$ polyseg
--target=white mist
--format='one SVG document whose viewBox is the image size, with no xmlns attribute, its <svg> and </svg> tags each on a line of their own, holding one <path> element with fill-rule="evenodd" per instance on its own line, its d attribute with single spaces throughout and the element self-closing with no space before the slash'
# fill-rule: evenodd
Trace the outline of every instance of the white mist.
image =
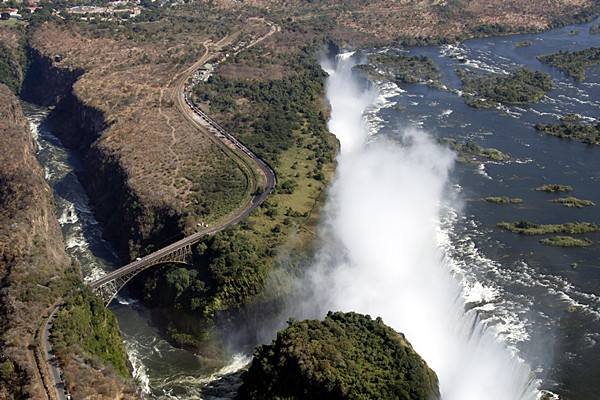
<svg viewBox="0 0 600 400">
<path fill-rule="evenodd" d="M 352 76 L 351 70 L 355 63 L 351 55 L 339 56 L 335 65 L 323 65 L 330 76 L 327 83 L 327 95 L 332 107 L 329 128 L 340 141 L 341 147 L 336 178 L 332 185 L 326 209 L 323 230 L 323 245 L 310 278 L 311 300 L 304 306 L 322 313 L 328 310 L 354 311 L 380 317 L 398 331 L 405 333 L 407 338 L 438 375 L 444 400 L 532 400 L 538 397 L 529 368 L 510 353 L 503 343 L 499 343 L 491 329 L 486 329 L 473 315 L 465 314 L 460 285 L 452 275 L 437 242 L 437 229 L 449 173 L 453 165 L 453 154 L 433 141 L 425 132 L 413 130 L 400 131 L 394 140 L 383 137 L 370 138 L 363 114 L 376 98 L 374 91 L 365 89 Z"/>
</svg>

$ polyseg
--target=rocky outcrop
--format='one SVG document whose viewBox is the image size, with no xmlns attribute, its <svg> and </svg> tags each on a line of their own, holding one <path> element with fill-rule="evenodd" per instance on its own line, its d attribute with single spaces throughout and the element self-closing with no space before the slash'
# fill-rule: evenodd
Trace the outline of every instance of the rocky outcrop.
<svg viewBox="0 0 600 400">
<path fill-rule="evenodd" d="M 40 325 L 55 303 L 69 297 L 67 293 L 81 283 L 79 270 L 66 255 L 61 231 L 55 216 L 52 192 L 44 179 L 43 171 L 36 159 L 32 137 L 18 100 L 4 85 L 0 85 L 0 367 L 0 399 L 41 399 L 46 397 L 42 375 L 46 373 L 44 360 L 37 348 L 40 342 L 38 331 Z M 82 329 L 89 333 L 88 340 L 97 341 L 105 337 L 111 338 L 112 352 L 126 358 L 120 339 L 116 322 L 109 324 L 104 322 L 115 320 L 100 303 L 100 308 L 94 312 L 89 308 L 82 307 L 76 318 L 66 316 L 76 334 L 65 338 L 62 343 L 67 350 L 61 361 L 65 366 L 65 374 L 71 382 L 89 382 L 89 378 L 93 376 L 94 385 L 76 386 L 71 389 L 74 396 L 84 388 L 86 394 L 98 399 L 131 398 L 135 395 L 135 388 L 122 377 L 114 373 L 108 363 L 92 362 L 103 354 L 95 354 L 93 346 L 86 347 L 78 342 Z M 88 321 L 87 327 L 79 321 Z"/>
<path fill-rule="evenodd" d="M 161 206 L 144 204 L 130 187 L 126 170 L 121 164 L 119 156 L 107 150 L 96 142 L 109 127 L 103 112 L 84 103 L 75 92 L 73 86 L 79 77 L 85 72 L 81 69 L 63 68 L 48 56 L 43 55 L 34 48 L 29 48 L 31 63 L 22 92 L 24 99 L 36 104 L 54 107 L 48 117 L 47 122 L 55 134 L 65 146 L 76 151 L 83 158 L 85 176 L 81 177 L 92 202 L 98 220 L 103 223 L 106 237 L 114 244 L 122 261 L 130 260 L 142 252 L 142 246 L 148 246 L 152 243 L 162 243 L 167 238 L 171 239 L 180 237 L 183 233 L 179 223 L 182 218 L 171 209 Z M 144 250 L 149 251 L 151 246 Z"/>
<path fill-rule="evenodd" d="M 39 319 L 61 295 L 65 288 L 65 280 L 78 277 L 70 267 L 70 262 L 65 253 L 60 230 L 54 214 L 52 194 L 43 177 L 43 172 L 35 157 L 34 148 L 28 126 L 17 98 L 4 85 L 0 85 L 0 292 L 0 332 L 1 342 L 0 361 L 2 368 L 0 398 L 26 397 L 43 398 L 44 389 L 37 370 L 33 351 L 29 347 L 36 344 L 34 338 Z"/>
<path fill-rule="evenodd" d="M 282 399 L 297 400 L 322 399 L 341 400 L 362 398 L 367 399 L 429 400 L 440 399 L 437 376 L 413 349 L 404 336 L 387 326 L 379 319 L 374 320 L 367 316 L 354 313 L 329 313 L 323 321 L 312 320 L 291 322 L 286 329 L 278 333 L 276 340 L 270 345 L 261 346 L 257 350 L 249 370 L 242 376 L 243 382 L 237 398 L 243 400 Z"/>
</svg>

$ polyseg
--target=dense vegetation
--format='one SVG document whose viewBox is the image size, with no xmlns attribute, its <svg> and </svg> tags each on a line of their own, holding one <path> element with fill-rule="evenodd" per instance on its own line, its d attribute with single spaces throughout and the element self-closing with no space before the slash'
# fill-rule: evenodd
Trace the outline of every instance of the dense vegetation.
<svg viewBox="0 0 600 400">
<path fill-rule="evenodd" d="M 556 203 L 564 206 L 570 208 L 582 208 L 596 205 L 593 201 L 589 200 L 581 199 L 571 196 L 567 197 L 560 198 L 549 200 L 553 203 Z"/>
<path fill-rule="evenodd" d="M 54 348 L 59 358 L 65 360 L 75 354 L 85 354 L 92 359 L 96 357 L 103 363 L 112 365 L 124 378 L 129 375 L 127 358 L 115 316 L 110 311 L 106 309 L 102 301 L 91 293 L 88 288 L 82 288 L 79 292 L 67 298 L 64 305 L 59 309 L 51 331 Z"/>
<path fill-rule="evenodd" d="M 323 131 L 325 119 L 320 110 L 315 109 L 315 103 L 321 96 L 325 74 L 311 56 L 306 55 L 297 59 L 298 74 L 281 79 L 265 81 L 232 80 L 218 76 L 211 77 L 208 82 L 198 84 L 194 90 L 198 102 L 209 103 L 212 113 L 230 113 L 234 118 L 227 124 L 240 138 L 247 145 L 261 157 L 276 167 L 279 155 L 290 148 L 296 142 L 295 131 L 313 135 L 318 141 L 309 147 L 315 152 L 315 157 L 320 160 L 320 164 L 332 160 L 334 153 L 329 142 L 319 133 Z M 252 114 L 240 113 L 235 100 L 241 98 L 260 106 Z"/>
<path fill-rule="evenodd" d="M 600 145 L 600 123 L 592 124 L 583 122 L 579 116 L 575 114 L 570 114 L 561 118 L 559 124 L 536 124 L 535 126 L 536 130 L 543 132 L 549 135 L 561 138 L 574 140 L 589 144 Z"/>
<path fill-rule="evenodd" d="M 253 49 L 232 64 L 227 64 L 207 82 L 198 84 L 195 90 L 195 101 L 210 110 L 213 116 L 274 168 L 278 179 L 276 191 L 245 221 L 207 239 L 196 247 L 193 267 L 181 266 L 150 273 L 144 286 L 145 297 L 151 304 L 172 306 L 188 316 L 204 320 L 195 324 L 184 322 L 188 317 L 173 319 L 168 322 L 168 333 L 173 340 L 184 345 L 204 347 L 205 329 L 219 312 L 237 310 L 249 304 L 271 300 L 273 293 L 265 290 L 266 278 L 277 276 L 276 285 L 285 287 L 289 282 L 289 275 L 297 273 L 296 267 L 308 256 L 307 251 L 311 246 L 313 237 L 311 225 L 316 223 L 316 211 L 323 191 L 332 172 L 336 145 L 326 127 L 326 116 L 321 101 L 325 76 L 311 53 L 303 51 L 295 57 L 282 60 L 289 75 L 281 75 L 274 79 L 249 79 L 238 73 L 230 74 L 227 69 L 239 68 L 240 62 L 254 66 L 265 61 L 258 50 Z M 285 269 L 279 264 L 278 255 L 282 251 L 288 252 Z M 292 238 L 295 242 L 292 249 L 282 250 L 282 246 Z M 244 71 L 255 70 L 244 66 Z"/>
<path fill-rule="evenodd" d="M 600 34 L 600 24 L 594 24 L 590 26 L 589 31 L 590 34 Z"/>
<path fill-rule="evenodd" d="M 573 234 L 592 233 L 598 231 L 598 227 L 595 223 L 581 222 L 574 222 L 559 224 L 538 224 L 527 221 L 520 221 L 516 222 L 501 222 L 496 225 L 502 229 L 507 230 L 514 233 L 526 235 L 540 235 L 558 233 L 562 233 L 571 235 Z"/>
<path fill-rule="evenodd" d="M 578 81 L 581 82 L 585 80 L 585 70 L 589 67 L 600 63 L 600 47 L 596 47 L 572 52 L 566 51 L 562 51 L 553 54 L 538 56 L 538 59 L 542 62 L 555 67 L 561 70 Z"/>
<path fill-rule="evenodd" d="M 374 320 L 369 317 L 354 313 L 329 313 L 324 321 L 309 320 L 305 321 L 292 321 L 286 329 L 278 333 L 276 340 L 272 344 L 259 347 L 256 351 L 250 368 L 243 376 L 243 383 L 237 399 L 249 400 L 354 399 L 365 399 L 432 400 L 439 399 L 438 382 L 435 374 L 412 348 L 404 336 L 385 325 L 380 318 Z"/>
<path fill-rule="evenodd" d="M 486 159 L 494 161 L 506 161 L 510 159 L 510 156 L 494 148 L 484 148 L 478 145 L 474 141 L 470 140 L 463 143 L 458 142 L 454 139 L 449 138 L 445 138 L 441 141 L 450 147 L 450 148 L 458 153 L 458 162 L 471 162 L 480 159 Z"/>
<path fill-rule="evenodd" d="M 569 236 L 554 236 L 540 240 L 540 243 L 551 246 L 560 247 L 586 247 L 591 245 L 594 243 L 590 240 L 585 238 L 576 238 Z"/>
<path fill-rule="evenodd" d="M 531 103 L 541 100 L 544 96 L 552 87 L 552 81 L 550 76 L 545 73 L 523 68 L 509 75 L 491 74 L 481 75 L 477 75 L 465 69 L 459 69 L 457 72 L 463 83 L 464 100 L 467 105 L 478 108 L 488 108 L 495 107 L 497 103 L 508 105 L 515 105 Z"/>
<path fill-rule="evenodd" d="M 523 203 L 523 199 L 521 198 L 513 198 L 506 196 L 489 196 L 491 197 L 486 197 L 484 200 L 489 203 L 496 204 L 518 204 Z"/>
<path fill-rule="evenodd" d="M 534 189 L 537 191 L 549 193 L 565 193 L 573 191 L 573 187 L 569 185 L 559 184 L 545 184 Z"/>
<path fill-rule="evenodd" d="M 412 56 L 401 54 L 374 54 L 369 57 L 369 64 L 359 66 L 359 69 L 368 73 L 371 77 L 391 80 L 397 83 L 404 84 L 426 83 L 435 86 L 440 84 L 440 71 L 433 61 L 429 57 L 423 56 Z"/>
</svg>

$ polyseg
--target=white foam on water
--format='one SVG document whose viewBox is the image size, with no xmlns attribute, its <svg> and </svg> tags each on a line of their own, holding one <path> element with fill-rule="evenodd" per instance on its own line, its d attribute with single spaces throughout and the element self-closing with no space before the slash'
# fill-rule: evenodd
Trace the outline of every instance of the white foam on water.
<svg viewBox="0 0 600 400">
<path fill-rule="evenodd" d="M 484 163 L 479 163 L 476 170 L 478 174 L 486 178 L 486 179 L 493 180 L 493 178 L 487 173 L 486 168 L 486 164 Z"/>
<path fill-rule="evenodd" d="M 143 394 L 147 394 L 151 393 L 150 380 L 147 372 L 147 368 L 143 362 L 140 354 L 138 350 L 135 342 L 131 341 L 125 341 L 125 346 L 127 351 L 127 355 L 132 368 L 132 375 L 134 380 L 137 384 Z"/>
<path fill-rule="evenodd" d="M 502 288 L 487 282 L 471 280 L 463 287 L 455 276 L 450 256 L 435 238 L 440 222 L 433 219 L 439 216 L 441 198 L 452 162 L 452 153 L 438 144 L 422 131 L 395 129 L 399 143 L 379 135 L 368 141 L 371 133 L 364 124 L 346 122 L 354 119 L 357 111 L 369 118 L 367 98 L 356 94 L 357 87 L 347 72 L 349 65 L 338 65 L 328 82 L 328 97 L 332 104 L 331 131 L 338 136 L 342 145 L 336 178 L 332 185 L 325 215 L 324 235 L 332 240 L 325 241 L 309 277 L 307 286 L 314 289 L 306 300 L 326 310 L 350 310 L 379 316 L 394 328 L 405 333 L 415 348 L 438 374 L 442 394 L 446 400 L 497 400 L 536 399 L 538 395 L 526 364 L 511 354 L 499 332 L 485 327 L 478 312 L 473 309 L 465 313 L 465 297 L 472 301 L 471 306 L 487 309 L 501 308 L 505 300 Z M 518 322 L 527 326 L 528 320 L 518 318 L 499 318 L 497 325 L 503 331 L 509 331 L 509 325 L 516 328 Z M 349 98 L 342 100 L 349 93 L 353 94 L 351 105 Z M 511 329 L 522 335 L 522 329 Z"/>
</svg>

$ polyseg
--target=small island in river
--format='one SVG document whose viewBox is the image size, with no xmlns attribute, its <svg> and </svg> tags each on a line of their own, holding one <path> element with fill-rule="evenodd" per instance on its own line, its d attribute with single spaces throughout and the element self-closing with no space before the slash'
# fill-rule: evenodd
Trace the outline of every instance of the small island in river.
<svg viewBox="0 0 600 400">
<path fill-rule="evenodd" d="M 393 81 L 398 84 L 400 83 L 407 84 L 425 83 L 431 86 L 438 87 L 441 85 L 440 80 L 440 71 L 433 61 L 429 57 L 423 56 L 412 56 L 401 54 L 375 54 L 368 57 L 369 64 L 360 65 L 356 68 L 365 72 L 371 77 L 377 79 L 384 79 Z"/>
<path fill-rule="evenodd" d="M 516 222 L 499 222 L 496 227 L 515 233 L 525 235 L 539 235 L 559 233 L 570 234 L 594 233 L 598 231 L 598 227 L 596 224 L 587 222 L 573 222 L 558 224 L 538 224 L 527 221 L 518 221 Z"/>
<path fill-rule="evenodd" d="M 600 63 L 600 47 L 593 48 L 570 52 L 568 51 L 560 51 L 556 53 L 546 55 L 538 56 L 538 60 L 561 70 L 579 82 L 584 81 L 586 77 L 585 73 L 585 69 Z M 593 31 L 591 27 L 589 31 Z"/>
<path fill-rule="evenodd" d="M 505 105 L 521 105 L 540 101 L 552 87 L 552 78 L 547 74 L 542 72 L 529 70 L 522 68 L 508 75 L 504 75 L 495 73 L 482 75 L 464 68 L 456 70 L 458 75 L 462 81 L 463 85 L 464 97 L 465 104 L 477 108 L 491 108 L 496 107 L 498 103 Z"/>
<path fill-rule="evenodd" d="M 546 134 L 564 139 L 569 139 L 579 141 L 583 143 L 598 145 L 600 144 L 600 123 L 593 124 L 582 121 L 580 117 L 576 114 L 568 114 L 560 119 L 560 123 L 556 124 L 536 124 L 535 129 Z"/>
<path fill-rule="evenodd" d="M 510 156 L 495 148 L 486 148 L 482 147 L 470 140 L 463 143 L 451 138 L 443 138 L 441 141 L 452 149 L 458 153 L 457 161 L 464 163 L 475 162 L 481 159 L 485 159 L 493 161 L 506 161 L 510 159 Z"/>
</svg>

